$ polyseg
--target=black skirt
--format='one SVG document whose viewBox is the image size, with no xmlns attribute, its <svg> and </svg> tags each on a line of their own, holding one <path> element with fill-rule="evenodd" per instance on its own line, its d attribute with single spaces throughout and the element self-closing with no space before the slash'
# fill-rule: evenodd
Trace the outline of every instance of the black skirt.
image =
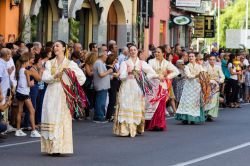
<svg viewBox="0 0 250 166">
<path fill-rule="evenodd" d="M 24 101 L 28 99 L 32 99 L 30 97 L 30 95 L 25 95 L 18 92 L 16 92 L 16 96 L 17 100 L 22 101 Z"/>
</svg>

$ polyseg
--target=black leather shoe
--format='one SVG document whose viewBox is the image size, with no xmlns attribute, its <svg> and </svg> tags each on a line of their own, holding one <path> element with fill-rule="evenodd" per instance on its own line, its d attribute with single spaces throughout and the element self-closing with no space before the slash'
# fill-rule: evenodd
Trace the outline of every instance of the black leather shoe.
<svg viewBox="0 0 250 166">
<path fill-rule="evenodd" d="M 0 135 L 0 139 L 6 139 L 7 137 L 7 135 L 1 134 Z"/>
</svg>

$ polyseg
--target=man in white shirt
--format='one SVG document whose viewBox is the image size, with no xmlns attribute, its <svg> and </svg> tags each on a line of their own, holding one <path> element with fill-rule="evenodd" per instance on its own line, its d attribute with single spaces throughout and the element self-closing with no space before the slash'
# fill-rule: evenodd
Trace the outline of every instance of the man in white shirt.
<svg viewBox="0 0 250 166">
<path fill-rule="evenodd" d="M 3 97 L 1 104 L 5 104 L 9 99 L 9 98 L 11 91 L 11 79 L 10 77 L 13 73 L 14 69 L 13 64 L 12 67 L 8 68 L 8 62 L 10 61 L 11 55 L 11 50 L 7 48 L 3 48 L 0 53 L 0 84 Z M 13 127 L 9 125 L 8 116 L 8 109 L 9 111 L 8 107 L 4 112 L 3 110 L 4 118 L 5 123 L 6 121 L 7 127 L 7 131 L 14 131 Z M 15 84 L 16 84 L 16 82 L 12 82 Z M 11 65 L 12 63 L 12 62 L 10 63 Z"/>
<path fill-rule="evenodd" d="M 128 60 L 129 56 L 129 52 L 128 47 L 125 46 L 122 51 L 122 52 L 118 57 L 118 61 L 120 66 L 122 62 Z"/>
</svg>

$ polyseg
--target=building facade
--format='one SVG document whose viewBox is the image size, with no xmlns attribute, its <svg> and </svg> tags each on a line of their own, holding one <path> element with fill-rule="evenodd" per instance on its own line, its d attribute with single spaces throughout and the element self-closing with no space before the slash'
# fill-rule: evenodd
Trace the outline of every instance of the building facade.
<svg viewBox="0 0 250 166">
<path fill-rule="evenodd" d="M 121 47 L 134 40 L 135 36 L 135 32 L 133 30 L 133 26 L 136 21 L 136 15 L 133 13 L 136 13 L 136 0 L 104 0 L 106 1 L 100 0 L 80 0 L 72 0 L 69 11 L 71 18 L 72 18 L 79 23 L 79 32 L 76 36 L 82 44 L 86 46 L 86 44 L 93 41 L 99 44 L 106 44 L 108 40 L 113 40 L 117 41 L 118 46 Z"/>
<path fill-rule="evenodd" d="M 5 40 L 5 42 L 12 42 L 16 40 L 18 38 L 19 34 L 19 3 L 14 3 L 14 1 L 10 0 L 1 0 L 0 3 L 0 34 L 4 36 Z"/>
<path fill-rule="evenodd" d="M 95 42 L 99 44 L 106 44 L 110 40 L 116 40 L 119 47 L 123 47 L 128 42 L 133 42 L 136 38 L 134 29 L 132 28 L 136 21 L 136 8 L 137 0 L 64 0 L 23 0 L 21 4 L 22 10 L 22 19 L 23 25 L 21 29 L 22 33 L 22 38 L 26 43 L 35 41 L 39 41 L 45 43 L 48 41 L 62 40 L 68 42 L 71 40 L 82 43 L 86 49 L 90 42 Z"/>
<path fill-rule="evenodd" d="M 168 38 L 169 35 L 168 30 L 168 25 L 170 14 L 170 1 L 162 0 L 154 0 L 153 3 L 153 16 L 154 17 L 150 18 L 150 31 L 149 42 L 150 44 L 154 44 L 155 46 L 162 45 L 168 43 L 169 43 Z"/>
</svg>

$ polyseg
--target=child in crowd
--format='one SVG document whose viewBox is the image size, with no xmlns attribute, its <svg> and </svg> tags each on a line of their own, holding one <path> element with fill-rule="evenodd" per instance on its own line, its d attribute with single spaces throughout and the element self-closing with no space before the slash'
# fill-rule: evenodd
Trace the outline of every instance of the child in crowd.
<svg viewBox="0 0 250 166">
<path fill-rule="evenodd" d="M 247 70 L 245 72 L 245 96 L 246 102 L 250 102 L 250 65 L 248 65 Z"/>
<path fill-rule="evenodd" d="M 21 124 L 21 119 L 24 103 L 26 106 L 30 114 L 30 120 L 32 129 L 30 137 L 40 137 L 40 135 L 36 129 L 35 128 L 35 111 L 31 101 L 30 94 L 29 96 L 30 91 L 30 87 L 34 86 L 34 81 L 30 81 L 30 75 L 28 70 L 26 70 L 29 64 L 29 54 L 31 53 L 26 53 L 22 55 L 19 60 L 21 66 L 20 67 L 18 74 L 18 83 L 17 88 L 16 97 L 18 101 L 18 105 L 17 124 L 17 129 L 15 133 L 15 136 L 26 136 L 27 134 L 23 132 L 20 128 Z"/>
</svg>

